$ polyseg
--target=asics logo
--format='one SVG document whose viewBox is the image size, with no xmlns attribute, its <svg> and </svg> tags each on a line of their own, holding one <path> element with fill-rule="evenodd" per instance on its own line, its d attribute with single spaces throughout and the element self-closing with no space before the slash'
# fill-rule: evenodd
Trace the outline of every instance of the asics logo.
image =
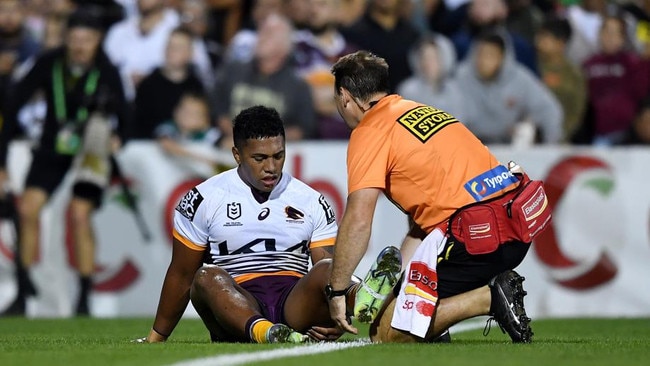
<svg viewBox="0 0 650 366">
<path fill-rule="evenodd" d="M 269 215 L 270 214 L 270 210 L 268 207 L 264 207 L 260 213 L 259 212 L 258 219 L 260 221 L 265 220 Z"/>
</svg>

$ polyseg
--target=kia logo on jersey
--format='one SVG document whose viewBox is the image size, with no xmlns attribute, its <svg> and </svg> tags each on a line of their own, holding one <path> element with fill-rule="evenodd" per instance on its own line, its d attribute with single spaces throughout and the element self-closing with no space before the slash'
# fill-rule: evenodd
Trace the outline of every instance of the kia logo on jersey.
<svg viewBox="0 0 650 366">
<path fill-rule="evenodd" d="M 262 209 L 262 210 L 258 216 L 258 220 L 260 221 L 264 220 L 268 217 L 270 213 L 270 209 L 266 207 Z"/>
<path fill-rule="evenodd" d="M 227 204 L 227 217 L 231 219 L 231 220 L 235 220 L 241 217 L 241 204 L 239 203 L 234 202 L 232 203 Z"/>
</svg>

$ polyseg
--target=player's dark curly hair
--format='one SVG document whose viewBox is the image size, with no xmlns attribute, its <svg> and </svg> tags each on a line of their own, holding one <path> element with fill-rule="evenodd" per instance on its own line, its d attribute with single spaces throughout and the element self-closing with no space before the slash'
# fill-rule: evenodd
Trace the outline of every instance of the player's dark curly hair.
<svg viewBox="0 0 650 366">
<path fill-rule="evenodd" d="M 237 148 L 241 148 L 245 144 L 247 139 L 256 139 L 280 136 L 285 137 L 285 132 L 282 119 L 277 111 L 273 108 L 258 105 L 244 109 L 233 119 L 233 134 L 234 144 Z"/>
<path fill-rule="evenodd" d="M 389 81 L 388 64 L 384 59 L 365 50 L 361 50 L 354 53 L 343 56 L 333 65 L 331 71 L 335 78 L 335 91 L 338 96 L 341 87 L 348 90 L 352 96 L 363 102 L 368 102 L 376 93 L 390 93 Z"/>
</svg>

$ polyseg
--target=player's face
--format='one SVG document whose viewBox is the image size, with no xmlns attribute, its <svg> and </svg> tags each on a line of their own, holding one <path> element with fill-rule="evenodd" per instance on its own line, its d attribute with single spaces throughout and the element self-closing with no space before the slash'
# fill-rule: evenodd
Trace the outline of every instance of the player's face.
<svg viewBox="0 0 650 366">
<path fill-rule="evenodd" d="M 257 139 L 248 139 L 241 149 L 234 147 L 233 152 L 234 157 L 239 166 L 238 170 L 241 177 L 247 184 L 256 189 L 263 192 L 271 192 L 280 180 L 285 158 L 285 138 L 280 136 Z"/>
</svg>

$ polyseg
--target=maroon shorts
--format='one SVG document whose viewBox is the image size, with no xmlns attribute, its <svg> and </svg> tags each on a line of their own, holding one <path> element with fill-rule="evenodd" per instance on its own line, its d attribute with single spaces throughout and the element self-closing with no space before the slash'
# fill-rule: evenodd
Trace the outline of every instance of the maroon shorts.
<svg viewBox="0 0 650 366">
<path fill-rule="evenodd" d="M 284 323 L 286 324 L 283 313 L 284 304 L 291 290 L 300 278 L 295 276 L 274 276 L 264 276 L 249 280 L 239 284 L 243 288 L 255 297 L 261 309 L 262 315 L 267 319 L 273 323 Z"/>
</svg>

